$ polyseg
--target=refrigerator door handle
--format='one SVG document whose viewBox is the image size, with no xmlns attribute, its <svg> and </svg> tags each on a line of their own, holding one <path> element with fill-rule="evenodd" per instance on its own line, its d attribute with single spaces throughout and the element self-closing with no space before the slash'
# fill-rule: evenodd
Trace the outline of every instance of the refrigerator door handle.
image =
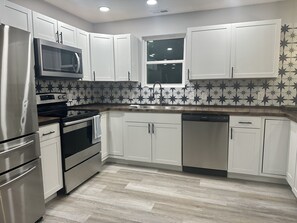
<svg viewBox="0 0 297 223">
<path fill-rule="evenodd" d="M 20 179 L 24 177 L 34 170 L 35 168 L 36 170 L 36 166 L 32 167 L 28 169 L 23 173 L 9 181 L 1 185 L 0 184 L 0 189 Z"/>
<path fill-rule="evenodd" d="M 9 148 L 8 149 L 1 152 L 0 151 L 0 156 L 3 155 L 7 154 L 8 153 L 12 152 L 21 148 L 29 145 L 33 143 L 34 141 L 35 140 L 31 140 L 29 141 L 16 146 Z"/>
</svg>

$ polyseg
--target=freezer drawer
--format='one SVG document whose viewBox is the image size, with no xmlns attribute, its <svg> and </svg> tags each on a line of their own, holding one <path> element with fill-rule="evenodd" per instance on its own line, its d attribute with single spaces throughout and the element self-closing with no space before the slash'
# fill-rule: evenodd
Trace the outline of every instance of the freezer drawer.
<svg viewBox="0 0 297 223">
<path fill-rule="evenodd" d="M 35 134 L 28 136 L 18 139 L 10 141 L 3 143 L 0 144 L 0 174 L 9 170 L 16 167 L 26 163 L 39 157 L 40 155 L 40 146 L 38 134 Z"/>
<path fill-rule="evenodd" d="M 43 194 L 43 189 L 41 167 L 41 163 L 40 158 L 21 167 L 0 176 L 0 223 L 32 223 L 37 221 L 44 214 L 45 208 Z"/>
</svg>

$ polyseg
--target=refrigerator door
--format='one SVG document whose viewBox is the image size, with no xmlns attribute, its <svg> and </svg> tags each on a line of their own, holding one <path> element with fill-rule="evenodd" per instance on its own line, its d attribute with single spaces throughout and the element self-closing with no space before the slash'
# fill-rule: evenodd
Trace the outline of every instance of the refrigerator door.
<svg viewBox="0 0 297 223">
<path fill-rule="evenodd" d="M 1 63 L 0 72 L 0 142 L 26 135 L 38 131 L 37 111 L 35 92 L 34 76 L 32 48 L 32 42 L 31 33 L 1 24 L 0 27 L 0 65 Z"/>
<path fill-rule="evenodd" d="M 0 176 L 0 223 L 31 223 L 35 222 L 40 218 L 41 218 L 45 210 L 43 186 L 42 180 L 41 163 L 40 158 L 23 166 Z"/>
</svg>

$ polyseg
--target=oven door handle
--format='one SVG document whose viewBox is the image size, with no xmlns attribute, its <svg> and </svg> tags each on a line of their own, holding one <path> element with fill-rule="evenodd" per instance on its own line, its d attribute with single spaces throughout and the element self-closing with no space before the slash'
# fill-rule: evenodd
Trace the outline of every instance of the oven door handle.
<svg viewBox="0 0 297 223">
<path fill-rule="evenodd" d="M 89 121 L 93 120 L 93 117 L 88 118 L 82 119 L 75 121 L 70 122 L 66 122 L 65 121 L 64 126 L 68 126 L 77 124 Z"/>
</svg>

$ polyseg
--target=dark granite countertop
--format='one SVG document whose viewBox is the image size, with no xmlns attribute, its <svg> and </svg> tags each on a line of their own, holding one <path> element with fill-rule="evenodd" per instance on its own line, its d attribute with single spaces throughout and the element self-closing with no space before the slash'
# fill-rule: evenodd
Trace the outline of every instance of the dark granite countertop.
<svg viewBox="0 0 297 223">
<path fill-rule="evenodd" d="M 38 116 L 38 120 L 39 126 L 42 126 L 50 124 L 57 123 L 61 120 L 60 119 L 59 117 L 50 117 Z"/>
<path fill-rule="evenodd" d="M 150 105 L 141 105 L 138 107 L 132 107 L 128 105 L 121 105 L 99 104 L 94 104 L 92 105 L 88 105 L 76 106 L 75 109 L 90 110 L 96 110 L 100 112 L 109 111 L 117 111 L 136 112 L 171 113 L 198 113 L 221 114 L 236 115 L 259 116 L 267 116 L 286 117 L 293 121 L 297 122 L 297 107 L 250 107 L 228 106 L 194 106 L 170 105 L 166 106 Z"/>
</svg>

